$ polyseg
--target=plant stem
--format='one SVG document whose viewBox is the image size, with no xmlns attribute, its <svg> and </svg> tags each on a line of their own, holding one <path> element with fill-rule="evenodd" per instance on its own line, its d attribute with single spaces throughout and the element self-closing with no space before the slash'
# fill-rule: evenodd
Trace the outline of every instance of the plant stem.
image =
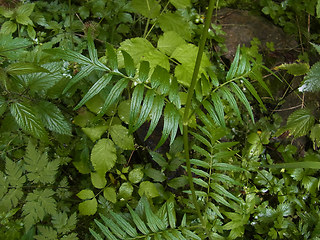
<svg viewBox="0 0 320 240">
<path fill-rule="evenodd" d="M 203 227 L 204 228 L 209 239 L 211 239 L 209 230 L 206 227 L 206 222 L 203 217 L 201 213 L 200 208 L 197 201 L 191 170 L 189 151 L 188 127 L 189 117 L 189 111 L 190 113 L 192 99 L 194 92 L 195 85 L 197 81 L 199 70 L 206 41 L 208 31 L 211 21 L 211 17 L 213 12 L 214 6 L 214 0 L 210 0 L 208 10 L 206 16 L 204 28 L 200 39 L 199 48 L 196 60 L 192 78 L 190 86 L 188 91 L 187 100 L 184 113 L 183 120 L 183 135 L 184 147 L 188 177 L 190 188 L 192 195 L 192 200 L 196 209 L 197 214 L 200 220 Z"/>
</svg>

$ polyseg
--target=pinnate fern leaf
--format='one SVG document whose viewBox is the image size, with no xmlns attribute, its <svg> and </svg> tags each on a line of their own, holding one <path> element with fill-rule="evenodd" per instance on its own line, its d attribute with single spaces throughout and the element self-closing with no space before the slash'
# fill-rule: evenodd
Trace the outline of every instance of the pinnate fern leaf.
<svg viewBox="0 0 320 240">
<path fill-rule="evenodd" d="M 142 212 L 138 213 L 129 206 L 128 207 L 130 215 L 124 218 L 121 213 L 116 213 L 112 211 L 109 211 L 109 216 L 101 216 L 103 223 L 95 219 L 95 222 L 107 240 L 130 239 L 167 239 L 173 240 L 202 239 L 198 236 L 187 227 L 185 222 L 187 218 L 184 218 L 181 225 L 177 228 L 177 220 L 175 210 L 175 203 L 173 197 L 172 197 L 161 207 L 157 213 L 152 210 L 148 200 L 144 195 L 140 201 Z M 93 229 L 89 229 L 96 240 L 100 240 L 104 238 Z"/>
</svg>

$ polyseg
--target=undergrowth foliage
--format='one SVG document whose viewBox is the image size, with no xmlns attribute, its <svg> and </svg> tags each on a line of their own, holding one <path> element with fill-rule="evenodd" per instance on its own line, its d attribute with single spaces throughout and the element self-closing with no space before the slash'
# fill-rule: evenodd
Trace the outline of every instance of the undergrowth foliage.
<svg viewBox="0 0 320 240">
<path fill-rule="evenodd" d="M 309 62 L 284 63 L 271 70 L 265 66 L 256 39 L 250 47 L 239 46 L 229 67 L 223 64 L 220 57 L 222 52 L 210 53 L 206 33 L 211 43 L 218 39 L 223 50 L 221 37 L 209 30 L 211 15 L 201 17 L 195 7 L 206 8 L 198 2 L 171 0 L 164 4 L 154 0 L 111 1 L 99 0 L 82 3 L 67 1 L 20 3 L 8 9 L 6 4 L 1 7 L 0 56 L 1 63 L 0 76 L 0 231 L 5 239 L 201 239 L 316 239 L 320 236 L 318 180 L 320 135 L 319 118 L 314 109 L 305 107 L 290 114 L 286 124 L 281 124 L 281 117 L 269 114 L 269 106 L 264 103 L 264 99 L 274 100 L 275 96 L 267 74 L 289 85 L 284 87 L 293 89 L 280 70 L 297 77 L 305 76 L 298 91 L 306 93 L 319 91 L 319 61 L 309 67 Z M 276 16 L 287 16 L 279 24 L 292 31 L 290 15 L 285 15 L 283 7 L 272 1 L 261 1 L 259 5 L 264 13 L 276 21 Z M 294 139 L 305 137 L 310 143 L 301 156 L 297 151 Z M 306 11 L 310 17 L 317 16 L 309 8 L 316 8 L 315 4 L 300 3 L 299 7 L 291 11 Z M 230 4 L 237 5 L 232 1 L 210 1 L 208 11 Z M 316 43 L 310 45 L 319 53 L 320 46 Z M 151 143 L 156 138 L 155 149 L 150 149 Z M 145 132 L 139 142 L 140 131 Z M 240 3 L 248 6 L 247 0 Z M 300 62 L 308 58 L 303 55 Z"/>
</svg>

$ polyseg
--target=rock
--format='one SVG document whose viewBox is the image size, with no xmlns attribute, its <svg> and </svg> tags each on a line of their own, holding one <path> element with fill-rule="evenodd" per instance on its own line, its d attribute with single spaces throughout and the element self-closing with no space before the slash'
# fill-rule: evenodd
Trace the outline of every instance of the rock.
<svg viewBox="0 0 320 240">
<path fill-rule="evenodd" d="M 262 49 L 266 49 L 267 42 L 273 42 L 275 50 L 284 50 L 289 51 L 289 50 L 297 47 L 297 42 L 291 37 L 284 33 L 282 29 L 278 27 L 273 24 L 267 19 L 261 16 L 254 15 L 250 12 L 245 10 L 232 9 L 226 8 L 218 11 L 218 15 L 213 17 L 213 22 L 218 24 L 222 26 L 222 30 L 226 33 L 225 38 L 225 43 L 228 51 L 224 56 L 231 61 L 235 54 L 238 45 L 243 45 L 250 46 L 250 42 L 253 38 L 257 38 L 261 41 L 261 45 Z"/>
</svg>

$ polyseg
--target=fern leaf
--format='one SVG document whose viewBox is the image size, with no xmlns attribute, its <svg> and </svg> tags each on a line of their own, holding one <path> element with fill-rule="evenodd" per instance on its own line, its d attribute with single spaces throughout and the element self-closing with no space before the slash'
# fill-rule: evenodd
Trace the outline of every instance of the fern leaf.
<svg viewBox="0 0 320 240">
<path fill-rule="evenodd" d="M 198 116 L 202 123 L 204 123 L 207 128 L 211 130 L 214 130 L 216 128 L 216 124 L 212 118 L 208 118 L 205 113 L 201 110 L 199 109 L 201 108 L 197 108 L 195 111 L 195 112 Z"/>
<path fill-rule="evenodd" d="M 141 112 L 139 117 L 135 125 L 134 126 L 132 131 L 134 132 L 135 131 L 146 121 L 148 116 L 152 109 L 153 104 L 155 95 L 153 90 L 148 90 L 144 99 L 143 104 L 141 108 Z"/>
<path fill-rule="evenodd" d="M 151 123 L 150 121 L 150 126 L 147 133 L 145 138 L 144 141 L 150 136 L 156 127 L 160 119 L 162 114 L 162 110 L 164 105 L 164 97 L 159 95 L 157 95 L 154 100 L 154 102 L 151 113 L 150 112 Z"/>
<path fill-rule="evenodd" d="M 217 116 L 219 120 L 220 125 L 224 127 L 226 127 L 224 116 L 224 107 L 221 101 L 219 95 L 218 97 L 217 93 L 214 92 L 211 94 L 211 98 L 213 102 L 215 110 L 217 114 Z"/>
<path fill-rule="evenodd" d="M 245 85 L 250 92 L 255 98 L 257 100 L 264 110 L 267 110 L 260 97 L 255 89 L 252 85 L 247 79 L 243 78 L 241 79 L 243 80 Z"/>
<path fill-rule="evenodd" d="M 145 221 L 142 221 L 138 214 L 128 205 L 127 206 L 129 210 L 133 220 L 135 224 L 139 230 L 140 231 L 144 234 L 146 235 L 149 234 L 150 231 L 149 230 L 144 222 Z"/>
<path fill-rule="evenodd" d="M 211 179 L 213 180 L 220 181 L 224 183 L 227 183 L 240 186 L 244 186 L 242 185 L 244 184 L 224 174 L 219 173 L 215 173 L 211 175 Z"/>
<path fill-rule="evenodd" d="M 236 51 L 234 59 L 227 74 L 226 79 L 228 81 L 234 78 L 236 75 L 239 64 L 240 56 L 240 46 L 238 46 Z"/>
<path fill-rule="evenodd" d="M 93 235 L 96 240 L 103 240 L 103 239 L 100 235 L 90 228 L 89 229 L 90 233 Z"/>
<path fill-rule="evenodd" d="M 160 93 L 166 95 L 168 92 L 170 88 L 170 76 L 169 72 L 165 69 L 159 66 L 157 66 L 154 71 L 152 75 L 150 80 L 151 82 L 151 87 L 154 89 L 158 88 L 158 89 Z"/>
<path fill-rule="evenodd" d="M 193 148 L 192 149 L 204 156 L 208 159 L 211 159 L 212 158 L 210 153 L 204 149 L 198 146 L 199 145 L 195 145 L 191 147 Z"/>
<path fill-rule="evenodd" d="M 43 190 L 35 190 L 27 195 L 26 202 L 23 207 L 22 209 L 23 211 L 23 215 L 25 215 L 24 221 L 26 230 L 28 230 L 36 223 L 43 220 L 46 215 L 48 214 L 55 215 L 56 213 L 56 201 L 55 201 L 52 196 L 56 193 L 50 189 L 45 189 Z"/>
<path fill-rule="evenodd" d="M 74 109 L 75 110 L 79 109 L 79 108 L 92 98 L 95 96 L 108 85 L 111 80 L 113 76 L 110 74 L 105 74 L 97 81 L 96 82 L 88 91 L 82 99 L 77 105 Z"/>
<path fill-rule="evenodd" d="M 65 49 L 61 49 L 58 48 L 54 49 L 46 49 L 45 52 L 49 53 L 57 57 L 59 57 L 65 60 L 73 62 L 76 62 L 80 64 L 88 65 L 92 64 L 91 60 L 88 58 L 77 52 L 71 50 Z"/>
<path fill-rule="evenodd" d="M 101 117 L 106 111 L 119 97 L 125 88 L 127 87 L 129 80 L 125 78 L 123 78 L 117 82 L 113 87 L 107 97 L 99 113 L 98 112 L 98 117 Z"/>
<path fill-rule="evenodd" d="M 112 46 L 108 43 L 106 45 L 108 61 L 109 67 L 114 71 L 118 71 L 118 62 L 116 53 Z"/>
<path fill-rule="evenodd" d="M 224 86 L 224 87 L 221 88 L 220 91 L 229 103 L 232 108 L 234 111 L 237 117 L 242 124 L 242 120 L 239 108 L 238 107 L 237 103 L 234 97 L 228 88 Z"/>
<path fill-rule="evenodd" d="M 172 78 L 171 81 L 169 91 L 169 98 L 170 102 L 172 102 L 179 110 L 181 107 L 181 102 L 179 92 L 179 86 L 177 81 L 176 78 Z"/>
<path fill-rule="evenodd" d="M 131 134 L 133 131 L 133 127 L 140 112 L 141 104 L 143 99 L 144 89 L 144 85 L 142 84 L 138 84 L 133 91 L 132 95 L 130 108 L 129 123 L 129 133 Z"/>
<path fill-rule="evenodd" d="M 122 217 L 118 214 L 116 214 L 112 211 L 109 211 L 112 216 L 123 230 L 132 237 L 136 237 L 137 236 L 137 232 L 136 229 L 131 226 L 131 224 L 130 224 Z"/>
<path fill-rule="evenodd" d="M 149 62 L 145 61 L 141 61 L 143 62 L 140 62 L 139 75 L 139 80 L 143 83 L 145 83 L 147 81 L 149 72 L 150 71 L 150 67 Z"/>
<path fill-rule="evenodd" d="M 26 182 L 26 178 L 23 174 L 22 169 L 21 162 L 14 162 L 8 158 L 6 158 L 6 160 L 5 171 L 7 175 L 6 178 L 7 182 L 13 187 L 18 188 L 22 187 L 25 182 Z"/>
<path fill-rule="evenodd" d="M 118 240 L 109 229 L 97 220 L 96 219 L 94 220 L 97 225 L 105 236 L 106 236 L 108 240 Z"/>
<path fill-rule="evenodd" d="M 76 213 L 73 213 L 68 219 L 68 217 L 67 213 L 63 212 L 61 212 L 57 214 L 52 216 L 52 223 L 55 229 L 57 229 L 57 232 L 60 233 L 65 234 L 75 229 L 77 221 L 77 217 Z"/>
<path fill-rule="evenodd" d="M 132 58 L 126 51 L 123 50 L 121 51 L 124 58 L 124 63 L 126 72 L 129 77 L 133 77 L 135 75 L 135 71 L 134 62 Z"/>
<path fill-rule="evenodd" d="M 216 183 L 212 183 L 211 186 L 211 188 L 215 190 L 215 191 L 221 195 L 222 195 L 238 202 L 241 203 L 241 200 L 233 195 L 233 194 L 228 191 L 222 186 L 221 185 Z"/>
<path fill-rule="evenodd" d="M 217 114 L 214 108 L 209 101 L 205 100 L 206 101 L 202 101 L 204 102 L 202 103 L 204 107 L 208 112 L 212 120 L 213 120 L 216 125 L 220 125 L 221 124 L 218 117 L 217 118 Z M 197 111 L 200 112 L 200 111 L 201 110 Z"/>
<path fill-rule="evenodd" d="M 202 187 L 207 189 L 209 187 L 208 183 L 200 178 L 193 178 L 193 182 L 198 185 Z"/>
<path fill-rule="evenodd" d="M 118 225 L 119 223 L 118 222 L 116 223 L 102 215 L 100 215 L 100 216 L 106 225 L 112 232 L 114 235 L 121 239 L 125 239 L 127 236 L 126 232 L 123 231 Z"/>
<path fill-rule="evenodd" d="M 199 134 L 195 132 L 190 132 L 195 138 L 206 146 L 209 148 L 207 149 L 212 149 L 212 145 L 206 138 Z"/>
<path fill-rule="evenodd" d="M 190 162 L 191 164 L 201 167 L 208 169 L 210 168 L 210 164 L 202 160 L 195 159 L 191 159 Z"/>
<path fill-rule="evenodd" d="M 168 215 L 170 227 L 174 229 L 176 228 L 176 214 L 175 210 L 174 201 L 173 197 L 170 197 L 166 203 L 166 204 Z"/>
<path fill-rule="evenodd" d="M 201 240 L 201 238 L 191 231 L 185 228 L 183 228 L 182 231 L 183 234 L 191 238 L 192 239 Z"/>
<path fill-rule="evenodd" d="M 212 167 L 217 170 L 226 171 L 248 171 L 242 168 L 231 164 L 223 163 L 213 163 Z"/>
</svg>

